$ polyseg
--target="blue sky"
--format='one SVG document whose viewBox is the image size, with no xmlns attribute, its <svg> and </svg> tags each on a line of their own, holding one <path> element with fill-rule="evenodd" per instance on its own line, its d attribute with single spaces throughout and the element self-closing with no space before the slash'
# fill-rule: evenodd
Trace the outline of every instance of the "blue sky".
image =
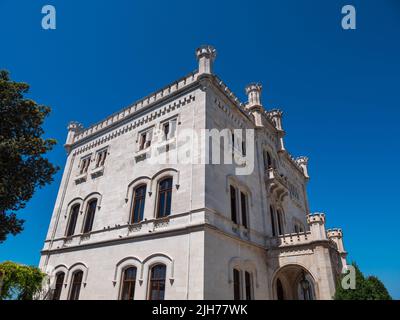
<svg viewBox="0 0 400 320">
<path fill-rule="evenodd" d="M 377 275 L 384 281 L 394 298 L 400 298 L 399 198 L 400 114 L 400 1 L 394 0 L 298 1 L 294 0 L 266 1 L 156 1 L 0 0 L 0 30 L 1 34 L 0 69 L 9 69 L 14 80 L 28 82 L 31 86 L 30 97 L 43 104 L 51 106 L 53 110 L 45 125 L 46 136 L 56 138 L 59 143 L 48 157 L 62 168 L 67 157 L 62 146 L 66 137 L 66 125 L 71 120 L 77 120 L 88 126 L 197 68 L 193 50 L 201 44 L 213 44 L 217 49 L 216 72 L 240 98 L 245 101 L 244 86 L 255 80 L 263 84 L 263 101 L 266 108 L 281 108 L 284 112 L 284 127 L 287 132 L 286 145 L 292 155 L 308 155 L 311 179 L 308 187 L 311 210 L 326 212 L 328 227 L 342 227 L 350 260 L 356 260 L 364 273 Z M 0 261 L 8 260 L 37 265 L 61 178 L 61 171 L 52 184 L 37 192 L 19 216 L 27 220 L 24 232 L 0 245 Z M 47 4 L 55 5 L 57 12 L 57 29 L 44 31 L 41 27 L 41 7 Z M 344 31 L 341 27 L 341 7 L 353 3 L 357 13 L 357 29 Z"/>
</svg>

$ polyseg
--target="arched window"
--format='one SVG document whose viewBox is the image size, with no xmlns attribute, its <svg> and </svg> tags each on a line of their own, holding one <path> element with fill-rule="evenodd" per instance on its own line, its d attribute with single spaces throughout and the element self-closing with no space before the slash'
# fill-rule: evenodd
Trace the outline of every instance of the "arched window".
<svg viewBox="0 0 400 320">
<path fill-rule="evenodd" d="M 269 152 L 268 151 L 264 151 L 264 166 L 265 170 L 267 170 L 272 167 L 273 167 L 273 161 L 271 156 Z"/>
<path fill-rule="evenodd" d="M 234 296 L 234 300 L 241 300 L 241 292 L 240 275 L 240 271 L 237 269 L 233 269 L 233 282 Z"/>
<path fill-rule="evenodd" d="M 53 293 L 52 300 L 60 300 L 60 298 L 64 281 L 65 275 L 65 273 L 63 272 L 58 272 L 56 275 L 55 284 L 55 288 Z"/>
<path fill-rule="evenodd" d="M 70 291 L 69 300 L 79 300 L 80 291 L 83 277 L 83 271 L 79 270 L 73 273 L 72 278 L 71 287 Z"/>
<path fill-rule="evenodd" d="M 162 264 L 157 264 L 151 268 L 150 276 L 149 289 L 149 300 L 164 300 L 165 292 L 166 269 L 166 266 Z"/>
<path fill-rule="evenodd" d="M 251 272 L 245 271 L 245 286 L 246 300 L 252 300 L 253 298 L 252 278 Z"/>
<path fill-rule="evenodd" d="M 240 191 L 241 207 L 242 225 L 246 228 L 248 227 L 247 210 L 248 207 L 247 202 L 247 196 L 245 193 L 241 192 Z"/>
<path fill-rule="evenodd" d="M 71 208 L 69 220 L 67 229 L 66 236 L 69 237 L 73 235 L 75 231 L 77 221 L 79 214 L 80 205 L 78 203 Z"/>
<path fill-rule="evenodd" d="M 164 179 L 159 182 L 158 199 L 157 218 L 160 218 L 165 217 L 170 215 L 171 211 L 172 186 L 172 179 L 173 178 L 169 177 Z"/>
<path fill-rule="evenodd" d="M 137 223 L 143 220 L 146 192 L 146 185 L 141 185 L 137 187 L 136 187 L 133 192 L 133 202 L 131 218 L 131 223 Z"/>
<path fill-rule="evenodd" d="M 272 236 L 274 236 L 275 238 L 276 234 L 275 219 L 275 214 L 274 210 L 272 206 L 270 206 L 270 212 L 271 222 L 272 232 Z"/>
<path fill-rule="evenodd" d="M 230 196 L 231 214 L 231 219 L 236 225 L 238 221 L 237 214 L 237 206 L 236 193 L 236 189 L 235 187 L 231 185 L 230 188 Z"/>
<path fill-rule="evenodd" d="M 123 300 L 133 300 L 134 298 L 136 280 L 137 268 L 135 267 L 130 267 L 126 269 L 125 270 L 122 276 L 122 281 L 121 294 L 120 299 Z"/>
<path fill-rule="evenodd" d="M 84 226 L 83 233 L 87 233 L 91 231 L 92 231 L 93 224 L 96 210 L 97 204 L 97 199 L 92 199 L 88 204 L 87 209 Z"/>
<path fill-rule="evenodd" d="M 277 280 L 277 299 L 280 300 L 284 300 L 284 292 L 282 284 L 279 278 Z"/>
<path fill-rule="evenodd" d="M 283 218 L 282 211 L 278 210 L 277 212 L 278 228 L 278 233 L 279 235 L 283 235 L 284 233 L 283 222 Z"/>
</svg>

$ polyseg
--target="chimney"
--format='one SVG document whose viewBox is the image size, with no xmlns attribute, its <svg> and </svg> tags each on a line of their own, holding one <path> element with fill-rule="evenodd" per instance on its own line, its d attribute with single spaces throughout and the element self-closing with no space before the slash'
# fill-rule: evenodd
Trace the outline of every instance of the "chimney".
<svg viewBox="0 0 400 320">
<path fill-rule="evenodd" d="M 198 68 L 198 74 L 213 74 L 213 63 L 216 57 L 216 49 L 213 47 L 209 45 L 204 45 L 196 49 L 196 54 L 199 65 Z"/>
</svg>

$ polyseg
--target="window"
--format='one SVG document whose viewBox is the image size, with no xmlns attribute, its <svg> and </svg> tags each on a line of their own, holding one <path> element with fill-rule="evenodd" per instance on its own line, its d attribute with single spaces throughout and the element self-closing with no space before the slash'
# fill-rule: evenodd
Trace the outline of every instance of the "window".
<svg viewBox="0 0 400 320">
<path fill-rule="evenodd" d="M 176 118 L 167 121 L 162 124 L 162 140 L 165 141 L 175 137 L 177 120 Z"/>
<path fill-rule="evenodd" d="M 241 209 L 242 221 L 242 225 L 246 228 L 248 227 L 247 218 L 247 197 L 245 193 L 241 192 L 240 191 L 241 201 Z"/>
<path fill-rule="evenodd" d="M 239 300 L 241 299 L 241 295 L 240 293 L 241 289 L 240 282 L 240 271 L 236 269 L 233 269 L 233 282 L 234 296 L 234 300 Z"/>
<path fill-rule="evenodd" d="M 108 151 L 107 149 L 103 149 L 97 153 L 96 164 L 96 168 L 104 166 L 105 161 L 108 153 Z"/>
<path fill-rule="evenodd" d="M 234 132 L 231 133 L 232 143 L 232 154 L 234 152 L 235 144 L 235 137 Z"/>
<path fill-rule="evenodd" d="M 245 273 L 245 288 L 246 300 L 252 300 L 252 278 L 251 274 L 247 271 Z"/>
<path fill-rule="evenodd" d="M 283 223 L 282 219 L 283 219 L 282 213 L 279 209 L 277 212 L 278 227 L 278 231 L 279 235 L 283 235 L 284 234 Z"/>
<path fill-rule="evenodd" d="M 274 237 L 276 236 L 275 219 L 275 214 L 274 210 L 272 206 L 270 206 L 270 212 L 271 222 L 272 232 L 272 236 Z"/>
<path fill-rule="evenodd" d="M 79 300 L 80 291 L 83 277 L 83 271 L 79 271 L 81 270 L 74 272 L 72 276 L 71 290 L 70 291 L 69 300 Z"/>
<path fill-rule="evenodd" d="M 92 231 L 93 224 L 96 210 L 97 203 L 97 199 L 93 199 L 88 203 L 85 221 L 84 226 L 83 233 L 87 233 Z"/>
<path fill-rule="evenodd" d="M 146 185 L 141 185 L 137 187 L 136 187 L 133 192 L 133 203 L 131 219 L 131 223 L 137 223 L 143 220 L 145 202 L 146 192 Z"/>
<path fill-rule="evenodd" d="M 279 278 L 277 280 L 277 299 L 280 300 L 284 300 L 284 292 L 282 284 Z"/>
<path fill-rule="evenodd" d="M 131 267 L 124 270 L 122 277 L 122 284 L 120 300 L 133 300 L 134 298 L 136 280 L 137 268 L 135 267 Z"/>
<path fill-rule="evenodd" d="M 157 217 L 160 218 L 165 217 L 170 215 L 171 211 L 171 207 L 172 187 L 172 178 L 169 177 L 164 179 L 160 181 L 159 185 L 158 204 Z"/>
<path fill-rule="evenodd" d="M 143 150 L 151 146 L 152 134 L 152 129 L 151 129 L 144 132 L 140 133 L 139 138 L 139 150 Z"/>
<path fill-rule="evenodd" d="M 62 290 L 65 274 L 64 272 L 60 272 L 56 274 L 55 287 L 52 298 L 52 300 L 60 300 L 60 298 Z"/>
<path fill-rule="evenodd" d="M 78 203 L 71 208 L 71 210 L 68 225 L 66 235 L 68 237 L 72 236 L 74 234 L 78 217 L 79 213 L 80 206 Z"/>
<path fill-rule="evenodd" d="M 236 197 L 236 189 L 231 184 L 230 189 L 230 194 L 231 212 L 231 218 L 233 222 L 237 224 L 237 218 Z"/>
<path fill-rule="evenodd" d="M 165 292 L 166 265 L 161 264 L 160 264 L 153 266 L 151 269 L 150 275 L 149 292 L 149 300 L 164 300 Z"/>
<path fill-rule="evenodd" d="M 82 174 L 87 173 L 90 163 L 91 157 L 89 156 L 87 157 L 86 157 L 81 160 L 80 167 L 80 174 Z"/>
</svg>

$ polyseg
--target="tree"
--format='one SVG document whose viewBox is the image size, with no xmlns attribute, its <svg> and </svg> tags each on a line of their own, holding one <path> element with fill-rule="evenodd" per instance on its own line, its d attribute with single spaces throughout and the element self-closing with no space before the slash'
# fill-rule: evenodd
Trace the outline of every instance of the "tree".
<svg viewBox="0 0 400 320">
<path fill-rule="evenodd" d="M 367 278 L 368 286 L 368 291 L 369 295 L 372 299 L 373 300 L 392 300 L 392 299 L 383 283 L 375 276 L 370 276 Z"/>
<path fill-rule="evenodd" d="M 341 284 L 342 280 L 345 275 L 340 278 L 338 282 L 336 287 L 336 291 L 334 296 L 334 300 L 391 300 L 391 297 L 382 282 L 378 278 L 374 276 L 370 276 L 365 278 L 363 274 L 355 262 L 353 262 L 352 265 L 355 269 L 355 278 L 356 289 L 344 289 Z"/>
<path fill-rule="evenodd" d="M 23 300 L 32 300 L 36 294 L 40 292 L 45 274 L 41 272 L 39 268 L 31 266 L 22 265 L 8 261 L 0 264 L 0 300 L 10 299 Z"/>
<path fill-rule="evenodd" d="M 24 208 L 33 195 L 37 187 L 42 187 L 51 182 L 58 167 L 53 166 L 43 155 L 52 149 L 56 142 L 54 139 L 42 139 L 44 131 L 42 127 L 44 120 L 50 112 L 50 107 L 39 105 L 34 101 L 23 96 L 28 93 L 29 84 L 15 82 L 10 80 L 8 71 L 0 70 L 0 188 L 0 243 L 4 241 L 9 233 L 16 235 L 23 230 L 23 220 L 18 219 L 14 211 Z"/>
</svg>

